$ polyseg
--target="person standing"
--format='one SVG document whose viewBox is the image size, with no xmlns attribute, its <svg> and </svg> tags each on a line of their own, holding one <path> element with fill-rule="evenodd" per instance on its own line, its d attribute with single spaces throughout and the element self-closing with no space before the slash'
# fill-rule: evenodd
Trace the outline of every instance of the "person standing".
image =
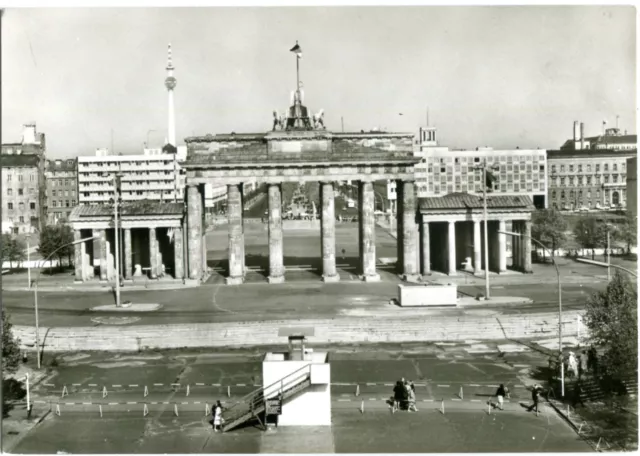
<svg viewBox="0 0 640 456">
<path fill-rule="evenodd" d="M 395 386 L 393 391 L 394 395 L 394 402 L 392 410 L 394 414 L 399 408 L 401 402 L 403 398 L 404 391 L 404 387 L 403 383 L 404 379 L 397 381 L 396 386 Z"/>
<path fill-rule="evenodd" d="M 532 399 L 533 403 L 528 409 L 528 411 L 532 411 L 535 407 L 536 414 L 540 413 L 539 412 L 539 403 L 541 388 L 537 383 L 533 388 L 532 391 Z"/>
<path fill-rule="evenodd" d="M 416 404 L 415 385 L 414 387 L 413 382 L 409 382 L 409 388 L 407 389 L 408 395 L 408 412 L 417 412 L 418 410 Z"/>
<path fill-rule="evenodd" d="M 221 428 L 222 422 L 222 406 L 220 401 L 218 400 L 212 409 L 213 422 L 213 426 L 214 432 L 218 432 Z"/>
</svg>

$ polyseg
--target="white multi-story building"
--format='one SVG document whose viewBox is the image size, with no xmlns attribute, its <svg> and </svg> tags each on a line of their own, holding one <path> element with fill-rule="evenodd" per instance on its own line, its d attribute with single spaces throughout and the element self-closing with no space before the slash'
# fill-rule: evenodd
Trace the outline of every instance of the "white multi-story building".
<svg viewBox="0 0 640 456">
<path fill-rule="evenodd" d="M 452 193 L 482 193 L 483 189 L 481 165 L 486 161 L 486 165 L 497 168 L 493 173 L 497 179 L 494 183 L 493 193 L 504 195 L 529 195 L 537 208 L 547 208 L 547 158 L 546 150 L 519 149 L 497 150 L 487 147 L 478 148 L 474 150 L 453 150 L 437 144 L 437 131 L 435 127 L 420 128 L 418 143 L 414 150 L 414 155 L 423 159 L 415 166 L 416 188 L 417 198 L 441 196 Z M 388 194 L 395 194 L 394 189 L 395 183 L 391 182 L 388 189 Z"/>
<path fill-rule="evenodd" d="M 176 154 L 113 155 L 105 155 L 105 149 L 100 149 L 96 156 L 84 156 L 78 157 L 78 204 L 85 205 L 108 204 L 114 195 L 114 175 L 121 174 L 120 196 L 123 202 L 143 201 L 166 202 L 182 202 L 184 198 L 184 174 L 181 169 Z"/>
</svg>

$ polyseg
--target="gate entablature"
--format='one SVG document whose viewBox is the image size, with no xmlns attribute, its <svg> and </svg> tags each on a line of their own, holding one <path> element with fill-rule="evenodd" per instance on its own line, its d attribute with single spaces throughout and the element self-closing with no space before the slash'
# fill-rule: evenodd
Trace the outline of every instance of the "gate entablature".
<svg viewBox="0 0 640 456">
<path fill-rule="evenodd" d="M 414 165 L 421 160 L 413 155 L 414 134 L 408 133 L 333 133 L 325 131 L 309 131 L 293 130 L 269 132 L 264 134 L 235 134 L 213 135 L 186 138 L 188 152 L 187 159 L 182 166 L 187 171 L 187 184 L 205 184 L 211 182 L 218 184 L 236 184 L 249 181 L 261 183 L 334 181 L 351 180 L 371 181 L 392 179 L 414 180 Z"/>
</svg>

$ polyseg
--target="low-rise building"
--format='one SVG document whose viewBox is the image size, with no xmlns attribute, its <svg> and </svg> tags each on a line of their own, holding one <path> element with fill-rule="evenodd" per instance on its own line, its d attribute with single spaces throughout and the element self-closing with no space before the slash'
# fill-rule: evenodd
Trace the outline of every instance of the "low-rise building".
<svg viewBox="0 0 640 456">
<path fill-rule="evenodd" d="M 46 161 L 45 169 L 46 185 L 48 208 L 48 223 L 53 224 L 63 221 L 67 221 L 72 210 L 77 204 L 77 164 L 76 159 L 57 159 Z"/>
<path fill-rule="evenodd" d="M 21 142 L 2 144 L 0 159 L 2 182 L 2 226 L 3 232 L 23 233 L 30 233 L 36 230 L 41 230 L 46 222 L 47 207 L 46 202 L 46 187 L 44 171 L 46 149 L 45 134 L 37 132 L 35 123 L 29 123 L 24 125 L 23 133 Z"/>
</svg>

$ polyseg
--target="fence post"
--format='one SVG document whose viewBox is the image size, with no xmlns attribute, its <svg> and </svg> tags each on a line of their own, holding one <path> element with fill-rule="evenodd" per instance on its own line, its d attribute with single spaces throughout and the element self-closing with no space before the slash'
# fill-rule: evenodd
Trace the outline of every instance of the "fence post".
<svg viewBox="0 0 640 456">
<path fill-rule="evenodd" d="M 148 388 L 145 384 L 144 390 L 143 397 L 147 397 L 149 393 L 148 390 Z"/>
<path fill-rule="evenodd" d="M 361 401 L 360 411 L 362 415 L 364 412 L 364 401 L 365 400 Z"/>
<path fill-rule="evenodd" d="M 357 383 L 356 388 L 355 396 L 358 397 L 360 393 L 359 384 L 358 385 Z"/>
<path fill-rule="evenodd" d="M 602 438 L 601 436 L 598 441 L 595 449 L 597 450 L 595 451 L 599 451 L 599 449 Z"/>
<path fill-rule="evenodd" d="M 30 400 L 30 392 L 29 375 L 27 372 L 25 376 L 26 387 L 26 391 L 27 409 L 27 416 L 30 416 L 31 411 Z"/>
<path fill-rule="evenodd" d="M 205 415 L 206 417 L 209 413 L 209 408 L 207 403 L 205 403 Z"/>
<path fill-rule="evenodd" d="M 441 412 L 444 416 L 445 412 L 444 399 L 442 399 L 441 402 Z"/>
<path fill-rule="evenodd" d="M 178 411 L 177 403 L 175 404 L 174 405 L 174 412 L 176 416 L 179 416 Z"/>
<path fill-rule="evenodd" d="M 584 422 L 580 424 L 578 431 L 578 435 L 580 435 L 583 427 L 585 423 Z"/>
<path fill-rule="evenodd" d="M 143 409 L 143 417 L 146 417 L 148 414 L 149 413 L 148 408 L 146 403 L 145 402 Z"/>
<path fill-rule="evenodd" d="M 59 404 L 56 404 L 56 415 L 60 416 L 61 414 L 61 412 Z"/>
<path fill-rule="evenodd" d="M 189 396 L 190 392 L 190 386 L 188 383 L 186 391 L 186 396 Z"/>
<path fill-rule="evenodd" d="M 63 388 L 61 395 L 61 397 L 65 397 L 65 395 L 68 395 L 68 391 L 66 385 L 64 385 Z"/>
<path fill-rule="evenodd" d="M 231 396 L 231 393 L 230 386 L 228 386 L 227 391 L 227 395 L 230 399 Z"/>
<path fill-rule="evenodd" d="M 488 414 L 491 415 L 492 404 L 490 400 L 489 400 L 487 404 L 488 404 Z"/>
<path fill-rule="evenodd" d="M 460 389 L 459 396 L 462 401 L 463 398 L 463 386 L 461 386 Z"/>
<path fill-rule="evenodd" d="M 99 405 L 99 409 L 100 417 L 102 418 L 103 416 L 102 405 Z"/>
<path fill-rule="evenodd" d="M 102 395 L 103 398 L 107 397 L 108 393 L 106 387 L 107 386 L 103 386 L 103 390 Z"/>
</svg>

